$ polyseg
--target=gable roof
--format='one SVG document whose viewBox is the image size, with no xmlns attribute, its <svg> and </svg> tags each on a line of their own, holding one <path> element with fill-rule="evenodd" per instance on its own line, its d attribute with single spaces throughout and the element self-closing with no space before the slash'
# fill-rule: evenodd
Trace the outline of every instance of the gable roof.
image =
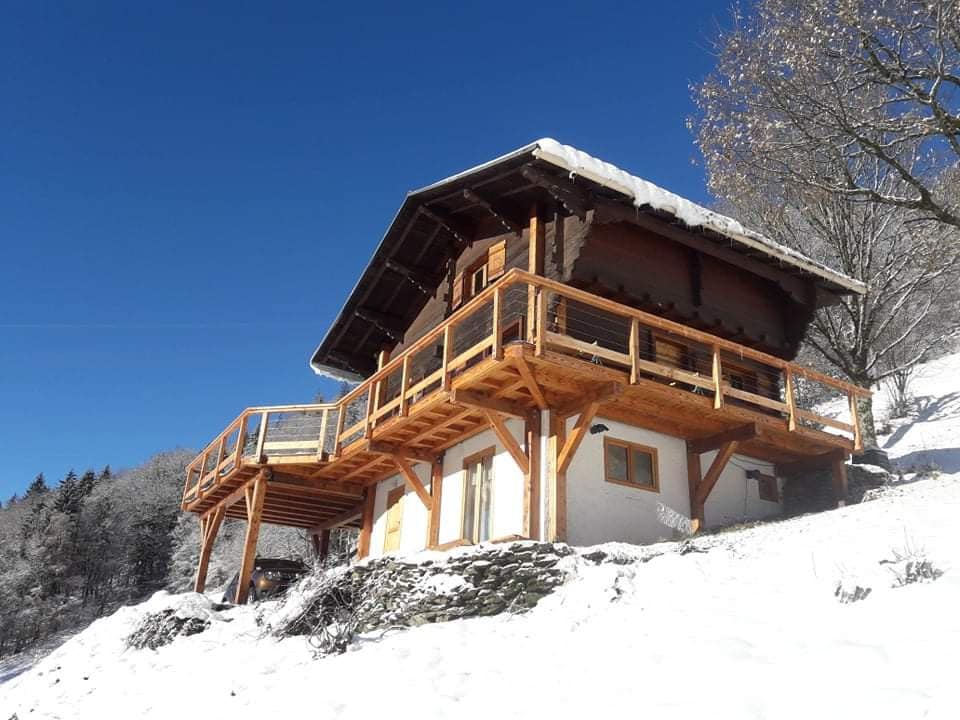
<svg viewBox="0 0 960 720">
<path fill-rule="evenodd" d="M 559 180 L 586 180 L 597 193 L 619 201 L 628 201 L 639 210 L 667 215 L 688 228 L 729 245 L 731 249 L 754 256 L 757 260 L 811 280 L 835 294 L 865 293 L 866 285 L 744 226 L 736 220 L 710 210 L 573 147 L 546 137 L 492 160 L 446 178 L 408 194 L 338 316 L 312 356 L 311 366 L 317 373 L 339 379 L 357 380 L 374 369 L 370 365 L 379 347 L 389 339 L 391 330 L 362 308 L 372 299 L 384 309 L 405 308 L 405 314 L 398 318 L 398 327 L 413 319 L 426 302 L 424 282 L 438 288 L 451 247 L 462 240 L 458 219 L 469 220 L 473 204 L 463 202 L 462 195 L 482 186 L 488 198 L 523 192 L 523 170 L 534 165 Z M 415 291 L 390 284 L 392 290 L 385 293 L 384 275 L 399 275 L 414 266 L 429 279 L 411 283 Z M 358 311 L 365 328 L 355 329 Z"/>
</svg>

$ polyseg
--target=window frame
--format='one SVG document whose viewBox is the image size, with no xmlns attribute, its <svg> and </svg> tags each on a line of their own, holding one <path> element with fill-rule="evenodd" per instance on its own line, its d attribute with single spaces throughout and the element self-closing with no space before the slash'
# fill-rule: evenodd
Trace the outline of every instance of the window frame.
<svg viewBox="0 0 960 720">
<path fill-rule="evenodd" d="M 490 462 L 489 481 L 490 485 L 489 492 L 490 499 L 489 518 L 489 523 L 492 530 L 494 517 L 493 488 L 493 461 L 496 455 L 496 446 L 491 446 L 465 457 L 462 462 L 462 479 L 460 505 L 460 538 L 468 544 L 478 544 L 482 541 L 466 536 L 465 525 L 466 501 L 470 467 L 489 458 Z M 479 538 L 479 524 L 478 519 L 475 515 L 474 522 L 475 535 Z M 479 510 L 479 504 L 475 513 Z"/>
<path fill-rule="evenodd" d="M 660 493 L 660 487 L 658 449 L 654 447 L 617 438 L 605 436 L 603 448 L 603 473 L 605 482 L 650 492 Z M 610 477 L 608 473 L 608 448 L 612 445 L 626 449 L 626 478 L 633 478 L 633 452 L 638 451 L 650 456 L 652 485 L 645 485 L 627 480 L 626 481 Z"/>
</svg>

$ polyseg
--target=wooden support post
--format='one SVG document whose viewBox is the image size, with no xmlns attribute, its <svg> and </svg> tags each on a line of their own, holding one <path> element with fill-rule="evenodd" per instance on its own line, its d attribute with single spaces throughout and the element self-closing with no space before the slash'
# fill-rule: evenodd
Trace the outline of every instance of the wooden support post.
<svg viewBox="0 0 960 720">
<path fill-rule="evenodd" d="M 404 356 L 402 361 L 399 412 L 400 417 L 406 417 L 408 413 L 408 404 L 407 391 L 409 383 L 409 373 L 410 355 L 409 353 Z"/>
<path fill-rule="evenodd" d="M 559 457 L 560 451 L 564 444 L 566 435 L 564 418 L 551 411 L 549 417 L 548 456 L 548 524 L 546 540 L 552 542 L 564 542 L 566 538 L 566 475 L 559 465 Z"/>
<path fill-rule="evenodd" d="M 635 385 L 638 380 L 638 363 L 640 351 L 639 344 L 639 323 L 638 319 L 634 317 L 631 321 L 629 341 L 629 351 L 631 360 L 630 383 Z"/>
<path fill-rule="evenodd" d="M 484 414 L 493 431 L 500 442 L 512 457 L 523 474 L 527 475 L 529 471 L 529 462 L 528 458 L 507 427 L 502 417 L 497 412 L 489 410 L 483 410 Z"/>
<path fill-rule="evenodd" d="M 696 496 L 699 503 L 705 504 L 712 490 L 715 486 L 724 468 L 737 449 L 738 441 L 729 441 L 720 447 L 714 459 L 700 483 L 698 484 Z"/>
<path fill-rule="evenodd" d="M 540 216 L 540 209 L 535 203 L 530 211 L 528 245 L 528 272 L 537 275 L 543 275 L 544 271 L 545 237 L 543 220 Z M 528 341 L 532 343 L 536 341 L 535 333 L 541 332 L 538 327 L 536 330 L 533 319 L 536 314 L 536 299 L 537 289 L 532 285 L 528 285 L 528 306 L 527 311 Z M 537 319 L 542 322 L 542 317 Z"/>
<path fill-rule="evenodd" d="M 492 353 L 493 357 L 497 360 L 502 360 L 503 356 L 501 319 L 502 309 L 502 287 L 498 285 L 494 288 L 492 303 L 492 334 L 493 338 Z"/>
<path fill-rule="evenodd" d="M 443 471 L 442 458 L 438 458 L 431 466 L 431 501 L 429 517 L 427 547 L 430 548 L 436 547 L 439 543 L 439 534 L 441 514 Z"/>
<path fill-rule="evenodd" d="M 365 488 L 364 496 L 363 511 L 361 517 L 361 527 L 358 539 L 357 554 L 359 561 L 365 558 L 369 555 L 370 549 L 371 537 L 374 515 L 374 506 L 376 491 L 376 485 L 372 485 Z"/>
<path fill-rule="evenodd" d="M 326 560 L 329 554 L 330 530 L 327 529 L 311 535 L 317 560 L 322 563 Z"/>
<path fill-rule="evenodd" d="M 541 427 L 541 412 L 537 410 L 530 414 L 524 424 L 525 444 L 526 455 L 528 459 L 527 471 L 525 475 L 523 532 L 525 537 L 535 540 L 539 539 L 540 529 L 540 483 Z"/>
<path fill-rule="evenodd" d="M 215 539 L 226 513 L 226 508 L 225 504 L 221 504 L 199 518 L 201 532 L 200 535 L 201 549 L 194 586 L 194 591 L 200 593 L 204 592 L 209 562 Z"/>
<path fill-rule="evenodd" d="M 572 431 L 563 444 L 558 456 L 558 470 L 565 474 L 579 446 L 586 434 L 599 408 L 599 402 L 595 401 L 590 403 L 581 411 Z"/>
<path fill-rule="evenodd" d="M 515 365 L 519 373 L 538 408 L 542 410 L 547 408 L 547 402 L 542 390 L 537 382 L 529 365 L 521 354 L 516 355 Z"/>
<path fill-rule="evenodd" d="M 267 471 L 262 470 L 257 476 L 252 486 L 247 488 L 246 496 L 247 510 L 247 525 L 242 558 L 235 598 L 236 604 L 245 604 L 248 598 L 249 590 L 255 559 L 257 542 L 261 523 L 264 500 L 267 486 Z"/>
<path fill-rule="evenodd" d="M 393 455 L 392 458 L 403 476 L 408 487 L 414 491 L 428 512 L 431 510 L 432 501 L 431 497 L 408 461 L 402 455 Z"/>
<path fill-rule="evenodd" d="M 531 317 L 530 322 L 531 326 L 535 328 L 535 355 L 541 357 L 544 355 L 547 329 L 547 292 L 545 288 L 541 288 L 536 291 L 536 307 L 535 318 Z"/>
<path fill-rule="evenodd" d="M 785 398 L 788 410 L 788 431 L 792 432 L 796 430 L 797 426 L 796 417 L 795 391 L 794 382 L 795 381 L 792 369 L 788 366 L 785 370 Z"/>
<path fill-rule="evenodd" d="M 699 501 L 697 494 L 697 490 L 702 478 L 702 471 L 700 458 L 700 454 L 690 450 L 688 444 L 687 459 L 687 467 L 691 525 L 691 533 L 696 533 L 702 528 L 705 521 L 705 504 Z"/>
<path fill-rule="evenodd" d="M 722 371 L 719 346 L 715 345 L 712 348 L 712 378 L 714 385 L 714 402 L 713 407 L 718 410 L 723 407 Z"/>
<path fill-rule="evenodd" d="M 841 452 L 833 454 L 831 458 L 831 473 L 832 485 L 837 507 L 845 507 L 847 498 L 847 472 L 845 459 L 845 455 Z"/>
</svg>

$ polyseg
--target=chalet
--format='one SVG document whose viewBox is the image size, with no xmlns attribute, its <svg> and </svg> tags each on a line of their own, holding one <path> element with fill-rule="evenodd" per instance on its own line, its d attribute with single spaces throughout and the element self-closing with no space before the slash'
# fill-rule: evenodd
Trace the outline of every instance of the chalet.
<svg viewBox="0 0 960 720">
<path fill-rule="evenodd" d="M 199 515 L 203 542 L 196 586 L 202 591 L 212 544 L 225 516 L 248 520 L 240 577 L 250 577 L 261 521 L 310 530 L 321 554 L 335 526 L 359 527 L 359 557 L 521 538 L 591 544 L 614 540 L 642 543 L 781 512 L 783 479 L 822 467 L 830 470 L 838 503 L 845 495 L 845 459 L 860 446 L 857 398 L 869 392 L 792 362 L 814 311 L 865 286 L 736 223 L 571 147 L 546 138 L 409 194 L 309 363 L 317 373 L 358 383 L 336 403 L 247 408 L 188 467 L 182 507 Z M 818 413 L 825 400 L 843 412 Z M 245 600 L 247 582 L 240 582 L 237 600 Z"/>
</svg>

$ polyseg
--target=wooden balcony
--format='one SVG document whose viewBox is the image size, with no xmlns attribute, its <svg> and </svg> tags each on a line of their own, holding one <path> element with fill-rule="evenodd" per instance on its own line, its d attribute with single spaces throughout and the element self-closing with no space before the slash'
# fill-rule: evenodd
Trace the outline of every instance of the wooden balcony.
<svg viewBox="0 0 960 720">
<path fill-rule="evenodd" d="M 262 505 L 262 521 L 311 528 L 357 522 L 365 485 L 396 473 L 408 459 L 429 461 L 441 451 L 482 430 L 494 428 L 500 414 L 526 418 L 540 408 L 568 417 L 592 400 L 600 406 L 597 414 L 693 441 L 750 424 L 756 431 L 739 443 L 738 453 L 781 464 L 854 451 L 861 444 L 855 398 L 870 392 L 748 347 L 514 268 L 336 403 L 247 408 L 203 450 L 188 467 L 182 509 L 203 514 L 220 507 L 225 516 L 247 517 L 240 501 L 262 469 L 270 470 Z"/>
</svg>

